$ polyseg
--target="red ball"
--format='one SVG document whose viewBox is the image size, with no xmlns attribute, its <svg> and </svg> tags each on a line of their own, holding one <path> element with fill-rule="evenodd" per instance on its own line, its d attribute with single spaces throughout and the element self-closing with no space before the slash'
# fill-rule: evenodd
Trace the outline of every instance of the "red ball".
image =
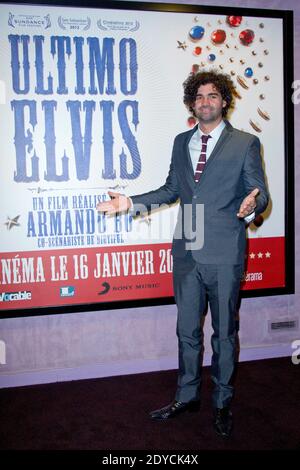
<svg viewBox="0 0 300 470">
<path fill-rule="evenodd" d="M 255 37 L 254 31 L 249 29 L 247 29 L 240 32 L 239 37 L 241 43 L 246 46 L 250 45 L 253 41 Z"/>
<path fill-rule="evenodd" d="M 227 16 L 226 20 L 229 25 L 233 27 L 237 27 L 241 24 L 242 20 L 242 16 Z"/>
<path fill-rule="evenodd" d="M 223 30 L 219 29 L 214 31 L 213 31 L 211 35 L 211 39 L 213 43 L 217 45 L 218 44 L 223 44 L 226 39 L 226 32 Z"/>
<path fill-rule="evenodd" d="M 198 46 L 194 48 L 194 52 L 193 50 L 194 55 L 199 56 L 201 54 L 202 50 L 202 48 Z"/>
</svg>

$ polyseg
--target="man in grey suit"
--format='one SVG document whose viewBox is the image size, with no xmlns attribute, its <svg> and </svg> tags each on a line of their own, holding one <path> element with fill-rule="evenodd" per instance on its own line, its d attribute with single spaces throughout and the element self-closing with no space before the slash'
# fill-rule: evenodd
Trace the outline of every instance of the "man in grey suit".
<svg viewBox="0 0 300 470">
<path fill-rule="evenodd" d="M 232 103 L 234 87 L 229 76 L 211 71 L 205 71 L 189 76 L 184 84 L 184 103 L 199 121 L 198 126 L 175 137 L 169 173 L 164 185 L 156 190 L 129 198 L 116 193 L 110 193 L 111 201 L 98 204 L 98 210 L 111 214 L 129 210 L 137 213 L 142 205 L 149 211 L 152 205 L 169 204 L 180 200 L 179 220 L 173 241 L 173 277 L 175 298 L 178 310 L 177 331 L 179 350 L 179 363 L 178 384 L 174 402 L 150 413 L 152 419 L 161 420 L 172 418 L 183 412 L 197 410 L 199 406 L 201 379 L 201 356 L 203 345 L 203 334 L 200 322 L 208 299 L 211 312 L 213 332 L 211 342 L 213 351 L 211 373 L 214 384 L 213 397 L 214 418 L 213 422 L 216 432 L 223 437 L 229 437 L 232 427 L 232 413 L 229 407 L 233 394 L 232 377 L 235 363 L 236 341 L 236 324 L 235 320 L 240 283 L 243 274 L 246 240 L 246 224 L 267 208 L 268 197 L 261 160 L 259 139 L 253 135 L 233 128 L 225 118 Z M 204 209 L 204 242 L 202 246 L 197 243 L 192 243 L 186 233 L 178 234 L 178 229 L 184 225 L 181 219 L 188 216 L 193 227 L 197 227 L 197 208 L 200 204 Z"/>
</svg>

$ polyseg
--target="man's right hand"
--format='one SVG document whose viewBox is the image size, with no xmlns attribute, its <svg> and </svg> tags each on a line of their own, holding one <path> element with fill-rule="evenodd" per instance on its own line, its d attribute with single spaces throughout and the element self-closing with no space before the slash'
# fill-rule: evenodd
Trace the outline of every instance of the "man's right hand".
<svg viewBox="0 0 300 470">
<path fill-rule="evenodd" d="M 109 191 L 108 192 L 108 193 L 111 199 L 110 201 L 102 202 L 97 204 L 96 209 L 100 212 L 104 212 L 109 215 L 113 215 L 120 212 L 127 212 L 131 205 L 130 199 L 122 194 Z"/>
</svg>

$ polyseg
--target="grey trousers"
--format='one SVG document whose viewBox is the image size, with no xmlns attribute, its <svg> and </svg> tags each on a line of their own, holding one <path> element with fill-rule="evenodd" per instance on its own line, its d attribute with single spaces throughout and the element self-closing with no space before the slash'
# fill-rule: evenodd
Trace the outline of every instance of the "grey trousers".
<svg viewBox="0 0 300 470">
<path fill-rule="evenodd" d="M 210 306 L 213 331 L 211 342 L 213 352 L 211 366 L 211 374 L 214 385 L 212 400 L 214 408 L 222 408 L 229 405 L 233 394 L 233 388 L 231 380 L 235 364 L 236 340 L 236 311 L 241 279 L 243 271 L 243 265 L 222 265 L 202 264 L 195 262 L 189 252 L 184 259 L 174 258 L 173 277 L 175 298 L 178 310 L 177 329 L 179 356 L 179 363 L 178 384 L 175 399 L 186 403 L 192 400 L 198 400 L 200 396 L 203 342 L 202 317 L 206 309 L 208 300 Z"/>
</svg>

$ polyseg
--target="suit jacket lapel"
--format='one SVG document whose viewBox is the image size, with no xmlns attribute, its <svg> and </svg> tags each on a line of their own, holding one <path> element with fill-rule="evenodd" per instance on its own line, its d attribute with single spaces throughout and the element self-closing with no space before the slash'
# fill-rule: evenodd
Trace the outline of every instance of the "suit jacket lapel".
<svg viewBox="0 0 300 470">
<path fill-rule="evenodd" d="M 185 171 L 187 180 L 193 190 L 194 190 L 195 181 L 194 180 L 194 172 L 192 163 L 189 150 L 189 143 L 193 135 L 198 129 L 198 125 L 196 125 L 187 135 L 184 144 L 184 153 L 185 157 L 184 166 Z"/>
<path fill-rule="evenodd" d="M 213 165 L 214 162 L 222 150 L 225 144 L 231 137 L 233 128 L 229 122 L 225 121 L 226 126 L 223 130 L 220 137 L 215 146 L 205 165 L 203 172 L 200 179 L 199 183 L 195 183 L 195 185 L 199 185 L 199 184 L 203 183 L 204 180 L 207 173 Z"/>
<path fill-rule="evenodd" d="M 184 143 L 184 151 L 185 159 L 183 163 L 187 181 L 194 192 L 195 188 L 202 184 L 203 181 L 207 172 L 212 165 L 216 158 L 220 153 L 225 143 L 230 139 L 233 128 L 229 122 L 225 120 L 226 127 L 223 130 L 220 137 L 215 146 L 213 151 L 210 156 L 205 166 L 199 182 L 197 184 L 194 180 L 194 172 L 191 160 L 189 149 L 189 143 L 193 135 L 198 129 L 198 124 L 189 132 L 186 135 Z"/>
</svg>

